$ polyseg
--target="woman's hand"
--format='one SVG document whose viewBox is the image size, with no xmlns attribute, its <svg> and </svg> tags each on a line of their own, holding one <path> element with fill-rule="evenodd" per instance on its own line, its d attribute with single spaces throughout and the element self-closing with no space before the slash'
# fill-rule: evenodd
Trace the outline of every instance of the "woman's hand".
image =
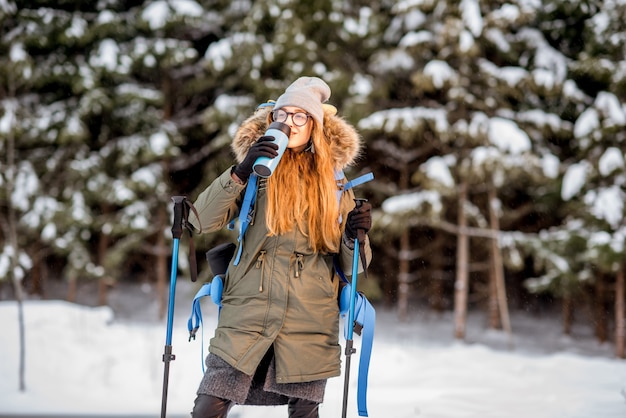
<svg viewBox="0 0 626 418">
<path fill-rule="evenodd" d="M 358 231 L 360 230 L 364 232 L 363 236 L 371 229 L 372 221 L 371 212 L 372 206 L 369 202 L 364 202 L 358 207 L 356 207 L 348 213 L 347 218 L 345 232 L 347 239 L 353 240 L 358 237 Z"/>
<path fill-rule="evenodd" d="M 275 141 L 273 136 L 263 136 L 258 139 L 258 141 L 251 146 L 244 160 L 233 168 L 232 173 L 244 183 L 247 181 L 253 170 L 253 166 L 258 157 L 262 157 L 275 158 L 278 154 L 278 145 L 271 141 Z"/>
</svg>

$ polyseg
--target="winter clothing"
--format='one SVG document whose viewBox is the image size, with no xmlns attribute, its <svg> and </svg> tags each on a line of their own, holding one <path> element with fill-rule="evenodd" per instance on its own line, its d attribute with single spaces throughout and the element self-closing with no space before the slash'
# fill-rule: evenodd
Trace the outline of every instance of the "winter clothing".
<svg viewBox="0 0 626 418">
<path fill-rule="evenodd" d="M 324 121 L 324 112 L 322 104 L 330 98 L 331 92 L 329 86 L 322 80 L 316 77 L 300 77 L 287 88 L 284 93 L 277 99 L 275 106 L 275 110 L 287 106 L 292 106 L 300 108 L 304 110 L 308 113 L 322 126 Z"/>
<path fill-rule="evenodd" d="M 288 403 L 288 418 L 318 418 L 319 405 L 318 403 L 304 399 L 291 398 Z"/>
<path fill-rule="evenodd" d="M 206 372 L 199 386 L 198 393 L 207 394 L 228 399 L 238 404 L 244 405 L 279 405 L 286 404 L 289 398 L 300 398 L 322 403 L 326 383 L 325 379 L 307 382 L 284 384 L 277 384 L 276 379 L 276 372 L 273 349 L 271 347 L 261 361 L 253 376 L 248 375 L 232 367 L 225 361 L 213 353 L 209 353 L 206 360 Z"/>
<path fill-rule="evenodd" d="M 351 211 L 348 215 L 345 232 L 346 237 L 350 240 L 354 240 L 357 236 L 357 231 L 360 230 L 366 233 L 371 229 L 371 224 L 372 220 L 371 215 L 371 204 L 364 202 L 361 207 L 356 208 Z"/>
<path fill-rule="evenodd" d="M 254 218 L 243 240 L 243 249 L 238 266 L 231 262 L 224 280 L 223 305 L 215 333 L 210 343 L 206 374 L 197 392 L 227 399 L 239 404 L 273 405 L 290 403 L 295 416 L 310 417 L 317 416 L 317 403 L 321 403 L 327 377 L 340 376 L 339 313 L 337 302 L 339 280 L 334 273 L 333 254 L 313 252 L 306 236 L 298 228 L 281 235 L 269 236 L 265 221 L 266 206 L 265 179 L 261 179 L 254 208 Z M 241 207 L 245 185 L 233 181 L 230 168 L 217 178 L 194 202 L 201 221 L 197 224 L 191 215 L 190 222 L 196 226 L 201 224 L 205 233 L 221 229 L 237 216 Z M 330 139 L 332 158 L 337 169 L 342 169 L 353 163 L 359 154 L 361 144 L 357 132 L 331 109 L 320 107 L 323 113 L 325 137 Z M 242 124 L 235 137 L 232 146 L 238 162 L 244 161 L 250 149 L 266 130 L 268 109 L 261 109 Z M 278 101 L 300 107 L 315 116 L 307 102 L 292 104 L 291 98 L 301 99 L 317 93 L 318 104 L 330 95 L 318 81 L 298 79 Z M 344 228 L 348 213 L 354 208 L 353 193 L 350 189 L 342 194 L 338 219 L 345 222 L 337 227 Z M 349 243 L 342 241 L 337 259 L 346 273 L 350 275 L 353 255 Z M 368 263 L 372 256 L 367 237 L 364 246 Z M 296 398 L 312 402 L 296 402 Z"/>
<path fill-rule="evenodd" d="M 253 170 L 253 166 L 258 157 L 262 157 L 275 158 L 278 154 L 278 145 L 272 142 L 274 138 L 270 136 L 263 136 L 254 144 L 250 148 L 244 160 L 233 168 L 232 172 L 241 180 L 246 183 Z"/>
<path fill-rule="evenodd" d="M 192 418 L 226 418 L 229 411 L 233 405 L 233 402 L 229 400 L 216 397 L 211 395 L 199 394 L 194 403 L 194 407 L 192 413 Z"/>
</svg>

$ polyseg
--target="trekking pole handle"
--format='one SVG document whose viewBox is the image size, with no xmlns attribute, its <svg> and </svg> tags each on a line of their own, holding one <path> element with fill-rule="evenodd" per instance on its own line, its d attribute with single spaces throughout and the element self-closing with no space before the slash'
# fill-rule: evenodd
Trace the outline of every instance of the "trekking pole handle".
<svg viewBox="0 0 626 418">
<path fill-rule="evenodd" d="M 357 237 L 360 243 L 364 242 L 365 236 L 365 231 L 362 229 L 358 229 L 357 232 Z M 356 198 L 354 199 L 356 208 L 360 208 L 363 204 L 363 203 L 368 201 L 367 199 L 363 198 Z"/>
<path fill-rule="evenodd" d="M 174 196 L 171 198 L 174 203 L 174 218 L 172 227 L 171 231 L 174 239 L 180 239 L 182 235 L 183 227 L 183 203 L 187 197 L 184 196 Z"/>
</svg>

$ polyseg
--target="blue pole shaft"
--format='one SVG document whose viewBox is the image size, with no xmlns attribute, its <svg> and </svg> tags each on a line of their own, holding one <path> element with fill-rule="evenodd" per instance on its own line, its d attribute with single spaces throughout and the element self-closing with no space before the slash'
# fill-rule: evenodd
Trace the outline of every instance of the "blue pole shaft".
<svg viewBox="0 0 626 418">
<path fill-rule="evenodd" d="M 349 310 L 348 323 L 348 334 L 347 339 L 352 341 L 353 337 L 354 320 L 355 310 L 355 304 L 357 288 L 358 269 L 359 263 L 359 243 L 358 239 L 354 239 L 354 247 L 352 271 L 352 276 L 351 289 Z"/>
<path fill-rule="evenodd" d="M 354 327 L 355 305 L 357 283 L 359 259 L 359 243 L 358 238 L 354 240 L 354 250 L 352 270 L 352 279 L 350 293 L 349 309 L 347 322 L 348 330 L 346 338 L 346 347 L 345 351 L 346 357 L 344 385 L 342 413 L 342 418 L 347 418 L 347 404 L 349 389 L 349 382 L 351 359 L 351 355 L 356 351 L 353 347 L 353 331 Z"/>
<path fill-rule="evenodd" d="M 176 288 L 177 270 L 178 261 L 179 243 L 179 239 L 175 238 L 173 242 L 172 262 L 171 267 L 170 288 L 169 293 L 168 316 L 167 322 L 166 345 L 171 345 L 172 339 L 173 318 L 174 314 L 175 292 Z"/>
</svg>

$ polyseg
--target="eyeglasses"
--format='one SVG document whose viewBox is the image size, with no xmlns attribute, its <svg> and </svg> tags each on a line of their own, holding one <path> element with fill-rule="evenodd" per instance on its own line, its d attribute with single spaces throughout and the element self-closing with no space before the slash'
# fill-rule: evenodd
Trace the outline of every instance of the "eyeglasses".
<svg viewBox="0 0 626 418">
<path fill-rule="evenodd" d="M 285 123 L 287 120 L 290 114 L 294 125 L 299 127 L 303 126 L 307 123 L 310 116 L 304 112 L 287 112 L 281 109 L 279 109 L 272 112 L 274 122 L 275 121 Z"/>
</svg>

